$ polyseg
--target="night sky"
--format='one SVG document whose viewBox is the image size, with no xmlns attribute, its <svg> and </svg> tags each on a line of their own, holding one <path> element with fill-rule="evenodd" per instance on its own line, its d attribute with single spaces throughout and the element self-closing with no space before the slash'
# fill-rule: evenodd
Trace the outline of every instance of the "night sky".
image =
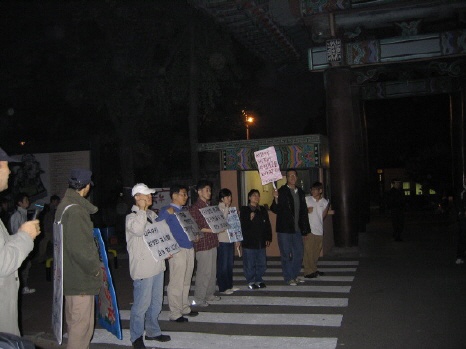
<svg viewBox="0 0 466 349">
<path fill-rule="evenodd" d="M 87 6 L 62 2 L 6 2 L 0 4 L 0 24 L 2 48 L 0 55 L 0 75 L 2 79 L 0 90 L 0 124 L 1 146 L 8 150 L 17 150 L 19 141 L 24 140 L 37 146 L 46 143 L 58 146 L 71 139 L 82 140 L 98 135 L 110 150 L 118 143 L 118 127 L 136 124 L 137 148 L 142 153 L 178 138 L 181 148 L 187 148 L 187 93 L 189 41 L 182 39 L 191 10 L 184 1 L 137 2 L 138 6 L 127 6 L 109 2 Z M 299 71 L 270 65 L 257 59 L 224 33 L 213 36 L 215 26 L 204 17 L 201 21 L 204 32 L 198 42 L 210 56 L 198 58 L 206 61 L 219 54 L 227 58 L 225 68 L 211 72 L 208 80 L 215 105 L 201 111 L 200 142 L 246 138 L 240 110 L 245 108 L 255 112 L 257 120 L 250 130 L 251 138 L 288 136 L 326 132 L 324 74 Z M 431 162 L 436 164 L 449 144 L 448 97 L 442 95 L 366 102 L 370 164 L 372 168 L 387 167 L 402 167 L 414 158 L 427 158 L 431 153 Z M 166 169 L 180 170 L 179 164 L 160 158 Z M 121 113 L 122 125 L 115 124 L 115 113 Z M 174 159 L 183 153 L 169 154 Z M 200 94 L 202 100 L 212 96 Z M 172 51 L 178 41 L 180 47 Z"/>
</svg>

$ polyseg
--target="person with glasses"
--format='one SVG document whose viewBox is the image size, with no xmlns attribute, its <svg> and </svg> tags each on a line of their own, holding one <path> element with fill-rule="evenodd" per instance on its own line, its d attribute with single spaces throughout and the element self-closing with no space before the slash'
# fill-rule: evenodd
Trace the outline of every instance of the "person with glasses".
<svg viewBox="0 0 466 349">
<path fill-rule="evenodd" d="M 191 242 L 174 213 L 183 211 L 185 205 L 188 199 L 188 187 L 181 185 L 173 185 L 170 189 L 170 193 L 171 203 L 160 210 L 157 221 L 165 220 L 168 225 L 173 236 L 180 247 L 180 251 L 172 256 L 168 261 L 169 265 L 169 283 L 167 289 L 167 294 L 170 311 L 169 320 L 180 323 L 189 321 L 185 316 L 193 317 L 198 315 L 199 313 L 191 309 L 188 297 L 190 289 L 194 266 L 194 262 L 195 254 L 192 240 Z"/>
</svg>

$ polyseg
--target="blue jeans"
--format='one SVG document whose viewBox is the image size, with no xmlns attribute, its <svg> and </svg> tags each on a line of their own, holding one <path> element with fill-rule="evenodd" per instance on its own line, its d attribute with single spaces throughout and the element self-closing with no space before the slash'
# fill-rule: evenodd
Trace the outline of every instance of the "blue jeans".
<svg viewBox="0 0 466 349">
<path fill-rule="evenodd" d="M 233 273 L 234 251 L 234 243 L 230 243 L 220 242 L 217 251 L 217 271 L 216 275 L 217 279 L 217 283 L 219 288 L 219 292 L 223 292 L 233 287 Z"/>
<path fill-rule="evenodd" d="M 267 268 L 266 261 L 266 248 L 258 249 L 253 249 L 243 248 L 243 269 L 246 280 L 248 284 L 257 283 L 263 282 L 263 276 Z"/>
<path fill-rule="evenodd" d="M 281 262 L 282 266 L 282 271 L 285 282 L 296 279 L 300 272 L 302 266 L 303 254 L 303 243 L 302 236 L 300 232 L 295 232 L 293 233 L 277 233 L 277 238 L 280 251 Z"/>
<path fill-rule="evenodd" d="M 144 330 L 146 330 L 146 336 L 157 336 L 161 335 L 161 330 L 158 321 L 158 317 L 161 311 L 163 300 L 164 272 L 161 273 L 149 278 L 134 280 L 133 283 L 134 288 L 133 295 L 133 304 L 131 308 L 130 319 L 130 340 L 133 342 L 144 334 Z"/>
</svg>

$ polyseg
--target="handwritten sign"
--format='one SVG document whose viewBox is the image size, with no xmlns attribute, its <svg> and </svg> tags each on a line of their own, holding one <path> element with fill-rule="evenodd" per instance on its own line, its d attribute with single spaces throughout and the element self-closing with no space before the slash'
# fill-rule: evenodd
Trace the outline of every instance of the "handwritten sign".
<svg viewBox="0 0 466 349">
<path fill-rule="evenodd" d="M 272 182 L 280 180 L 283 177 L 280 170 L 276 153 L 274 146 L 259 151 L 253 152 L 257 163 L 260 176 L 261 177 L 262 185 L 265 185 Z"/>
<path fill-rule="evenodd" d="M 220 233 L 228 228 L 228 224 L 226 220 L 218 206 L 210 206 L 200 209 L 201 214 L 202 214 L 213 233 Z"/>
<path fill-rule="evenodd" d="M 97 321 L 101 326 L 121 340 L 123 338 L 122 335 L 121 325 L 116 295 L 111 274 L 109 269 L 107 252 L 102 237 L 100 230 L 94 227 L 94 238 L 98 246 L 99 255 L 102 263 L 101 265 L 102 277 L 102 286 L 98 295 L 95 296 L 96 304 Z"/>
<path fill-rule="evenodd" d="M 187 235 L 189 240 L 191 241 L 195 241 L 197 236 L 201 238 L 203 234 L 199 229 L 198 225 L 197 224 L 189 212 L 190 211 L 182 211 L 180 212 L 175 212 L 175 214 L 180 224 L 184 231 Z"/>
<path fill-rule="evenodd" d="M 61 345 L 62 341 L 63 315 L 63 225 L 59 223 L 54 223 L 53 228 L 53 257 L 54 261 L 53 266 L 53 288 L 52 311 L 52 329 L 59 345 Z"/>
<path fill-rule="evenodd" d="M 227 218 L 228 227 L 227 231 L 230 243 L 231 242 L 238 242 L 243 241 L 243 239 L 240 220 L 237 211 L 236 207 L 231 207 L 230 206 L 229 211 Z"/>
<path fill-rule="evenodd" d="M 144 235 L 144 239 L 155 260 L 159 261 L 163 260 L 176 253 L 180 251 L 180 247 L 172 235 L 168 225 L 165 221 L 161 221 L 148 224 L 146 224 Z"/>
</svg>

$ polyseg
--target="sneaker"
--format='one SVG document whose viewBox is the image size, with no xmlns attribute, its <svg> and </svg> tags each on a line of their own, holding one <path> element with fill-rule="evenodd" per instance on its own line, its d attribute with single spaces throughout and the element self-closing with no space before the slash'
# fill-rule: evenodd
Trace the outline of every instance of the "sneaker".
<svg viewBox="0 0 466 349">
<path fill-rule="evenodd" d="M 255 284 L 249 284 L 248 287 L 249 289 L 254 290 L 259 288 L 259 286 Z"/>
<path fill-rule="evenodd" d="M 219 293 L 224 294 L 228 295 L 233 294 L 234 291 L 232 289 L 228 289 Z"/>
<path fill-rule="evenodd" d="M 167 342 L 171 340 L 171 337 L 169 335 L 165 335 L 161 334 L 158 336 L 147 336 L 146 334 L 145 339 L 148 340 L 155 340 L 161 342 Z M 140 337 L 141 339 L 143 338 L 141 337 Z"/>
<path fill-rule="evenodd" d="M 287 284 L 291 286 L 297 286 L 297 284 L 296 280 L 292 279 L 288 281 Z"/>
<path fill-rule="evenodd" d="M 324 276 L 325 274 L 325 273 L 320 271 L 316 271 L 317 275 L 320 276 Z"/>
<path fill-rule="evenodd" d="M 191 304 L 194 307 L 206 307 L 210 305 L 205 301 L 197 301 L 193 300 Z"/>
<path fill-rule="evenodd" d="M 238 291 L 241 289 L 237 287 L 235 287 L 234 286 L 230 289 L 234 292 Z"/>
<path fill-rule="evenodd" d="M 458 258 L 455 263 L 458 265 L 466 263 L 464 261 L 464 259 L 460 258 Z"/>
<path fill-rule="evenodd" d="M 260 283 L 255 285 L 259 286 L 257 287 L 260 288 L 266 288 L 266 284 L 263 282 Z"/>
<path fill-rule="evenodd" d="M 134 349 L 146 349 L 146 347 L 143 341 L 143 337 L 142 336 L 138 338 L 132 343 L 132 345 Z"/>
<path fill-rule="evenodd" d="M 210 301 L 220 301 L 221 299 L 221 297 L 213 295 L 209 297 L 205 300 Z"/>
<path fill-rule="evenodd" d="M 304 277 L 300 276 L 298 276 L 295 280 L 299 283 L 304 283 L 305 281 Z"/>
<path fill-rule="evenodd" d="M 21 294 L 31 294 L 37 291 L 35 290 L 37 289 L 27 287 L 23 287 L 21 292 L 23 293 Z"/>
</svg>

